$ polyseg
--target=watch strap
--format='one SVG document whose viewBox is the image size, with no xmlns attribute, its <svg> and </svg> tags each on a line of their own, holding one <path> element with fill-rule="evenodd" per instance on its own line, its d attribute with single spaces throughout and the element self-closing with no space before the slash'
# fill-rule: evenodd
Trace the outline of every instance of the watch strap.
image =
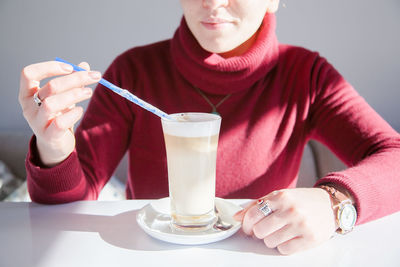
<svg viewBox="0 0 400 267">
<path fill-rule="evenodd" d="M 336 189 L 336 187 L 329 184 L 328 184 L 317 186 L 320 188 L 324 190 L 330 195 L 332 208 L 334 212 L 335 216 L 335 220 L 337 224 L 337 228 L 336 232 L 341 234 L 345 234 L 351 231 L 352 230 L 345 230 L 341 228 L 340 217 L 341 212 L 345 205 L 353 205 L 353 204 L 349 196 L 342 192 Z"/>
</svg>

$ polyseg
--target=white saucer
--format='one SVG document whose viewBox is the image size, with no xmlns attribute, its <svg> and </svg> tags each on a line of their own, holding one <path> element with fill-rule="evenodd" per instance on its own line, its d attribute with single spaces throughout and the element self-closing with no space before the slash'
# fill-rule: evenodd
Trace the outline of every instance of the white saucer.
<svg viewBox="0 0 400 267">
<path fill-rule="evenodd" d="M 170 214 L 170 202 L 169 198 L 161 198 L 163 199 L 156 200 L 142 208 L 137 215 L 137 221 L 139 225 L 146 233 L 155 238 L 164 241 L 175 244 L 192 245 L 206 244 L 222 240 L 231 236 L 239 230 L 242 224 L 231 217 L 238 211 L 242 209 L 240 206 L 226 200 L 219 198 L 215 198 L 215 204 L 219 213 L 218 215 L 222 221 L 233 225 L 229 230 L 221 230 L 213 227 L 207 230 L 199 232 L 186 232 L 173 229 L 170 223 L 171 219 Z"/>
</svg>

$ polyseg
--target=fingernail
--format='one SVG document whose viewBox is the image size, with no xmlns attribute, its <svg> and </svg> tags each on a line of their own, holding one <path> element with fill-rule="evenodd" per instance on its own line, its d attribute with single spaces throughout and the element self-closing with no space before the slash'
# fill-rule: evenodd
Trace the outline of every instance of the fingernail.
<svg viewBox="0 0 400 267">
<path fill-rule="evenodd" d="M 99 80 L 101 77 L 101 73 L 96 71 L 91 71 L 87 74 L 94 80 Z"/>
<path fill-rule="evenodd" d="M 240 210 L 234 214 L 234 216 L 238 216 L 243 212 L 243 208 L 242 210 Z"/>
<path fill-rule="evenodd" d="M 239 211 L 233 215 L 233 218 L 238 221 L 241 221 L 242 219 L 242 215 L 241 217 L 243 210 L 241 210 Z"/>
<path fill-rule="evenodd" d="M 67 72 L 71 72 L 73 71 L 73 67 L 72 66 L 68 64 L 62 63 L 61 66 L 62 69 Z"/>
</svg>

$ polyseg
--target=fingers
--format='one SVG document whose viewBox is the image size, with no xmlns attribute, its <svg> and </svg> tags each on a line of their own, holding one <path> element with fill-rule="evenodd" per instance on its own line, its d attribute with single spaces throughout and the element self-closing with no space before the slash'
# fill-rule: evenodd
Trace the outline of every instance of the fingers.
<svg viewBox="0 0 400 267">
<path fill-rule="evenodd" d="M 61 113 L 65 110 L 79 102 L 89 99 L 92 95 L 92 88 L 76 88 L 54 95 L 48 97 L 43 100 L 37 116 L 41 117 L 44 123 L 50 120 L 57 114 Z"/>
<path fill-rule="evenodd" d="M 289 241 L 298 237 L 299 233 L 297 220 L 294 220 L 295 216 L 295 211 L 291 208 L 287 207 L 285 204 L 288 199 L 287 194 L 284 190 L 280 191 L 275 191 L 262 198 L 264 202 L 260 204 L 253 202 L 251 206 L 242 211 L 237 216 L 243 216 L 242 226 L 243 232 L 249 235 L 253 235 L 259 239 L 263 239 L 266 246 L 270 248 L 274 248 Z M 272 211 L 269 215 L 265 216 L 258 208 L 267 202 Z"/>
<path fill-rule="evenodd" d="M 277 246 L 278 251 L 282 254 L 284 255 L 288 255 L 293 254 L 300 251 L 305 250 L 311 247 L 305 238 L 301 237 L 296 237 L 281 244 Z"/>
<path fill-rule="evenodd" d="M 38 97 L 42 100 L 42 104 L 39 110 L 32 99 L 32 94 L 38 90 L 37 88 L 26 89 L 25 96 L 20 99 L 21 104 L 25 118 L 29 121 L 33 118 L 43 126 L 48 125 L 51 119 L 53 119 L 55 114 L 63 113 L 64 110 L 73 105 L 89 98 L 92 94 L 92 90 L 83 86 L 100 81 L 101 75 L 99 72 L 87 71 L 80 71 L 74 73 L 65 75 L 51 80 L 42 88 L 38 91 Z M 22 80 L 29 83 L 38 82 L 45 77 L 62 73 L 62 68 L 70 70 L 70 65 L 53 61 L 55 62 L 45 62 L 31 65 L 25 68 L 23 72 Z M 84 62 L 79 65 L 83 68 L 90 70 L 90 65 Z M 35 128 L 39 128 L 37 124 Z"/>
<path fill-rule="evenodd" d="M 243 209 L 239 211 L 235 214 L 233 216 L 234 219 L 238 221 L 242 221 L 245 215 L 248 210 L 249 209 L 254 206 L 257 202 L 258 201 L 253 201 L 251 202 Z"/>
<path fill-rule="evenodd" d="M 55 117 L 53 121 L 50 124 L 47 129 L 47 135 L 57 138 L 61 137 L 67 129 L 73 128 L 74 124 L 82 117 L 83 113 L 83 108 L 78 106 L 77 106 Z"/>
<path fill-rule="evenodd" d="M 273 215 L 274 211 L 279 210 L 281 206 L 281 204 L 277 196 L 281 194 L 280 192 L 276 191 L 274 191 L 268 195 L 263 198 L 264 201 L 268 203 L 269 208 L 271 208 L 272 212 L 272 214 L 271 214 L 266 217 L 265 216 L 259 209 L 260 206 L 257 203 L 257 201 L 254 202 L 251 207 L 248 208 L 243 216 L 242 227 L 243 230 L 245 234 L 252 235 L 253 233 L 253 229 L 256 224 L 261 220 L 265 218 L 267 218 Z"/>
<path fill-rule="evenodd" d="M 254 234 L 257 238 L 262 239 L 269 235 L 270 235 L 287 225 L 287 212 L 277 211 L 259 221 L 254 225 L 252 230 Z"/>
<path fill-rule="evenodd" d="M 298 225 L 290 222 L 287 219 L 290 212 L 288 211 L 275 211 L 266 217 L 259 212 L 257 207 L 253 205 L 246 214 L 243 225 L 243 231 L 247 234 L 251 235 L 252 233 L 257 239 L 262 239 L 268 248 L 278 248 L 281 254 L 291 254 L 305 248 L 298 247 L 305 244 L 303 237 L 299 236 Z M 252 220 L 253 221 L 258 221 L 251 227 Z"/>
<path fill-rule="evenodd" d="M 32 98 L 34 93 L 38 90 L 38 96 L 44 103 L 46 98 L 52 95 L 60 93 L 70 89 L 81 87 L 96 82 L 101 78 L 101 74 L 97 72 L 84 71 L 71 74 L 73 70 L 72 66 L 64 63 L 53 61 L 49 61 L 30 65 L 24 68 L 21 73 L 21 82 L 19 96 L 19 100 L 25 117 L 30 125 L 32 124 L 31 120 L 37 115 L 38 109 Z M 78 97 L 73 104 L 68 97 L 65 101 L 61 101 L 58 111 L 54 110 L 54 105 L 49 105 L 49 109 L 52 113 L 60 111 L 66 108 L 65 104 L 68 103 L 71 105 L 81 101 L 87 98 Z M 64 75 L 64 76 L 51 80 L 45 87 L 39 90 L 40 80 L 51 77 L 56 75 Z M 83 62 L 79 65 L 85 69 L 90 70 L 89 63 Z M 75 95 L 79 95 L 75 90 L 70 94 Z M 83 89 L 84 93 L 88 93 L 88 91 Z M 53 114 L 47 114 L 47 117 L 51 116 Z"/>
<path fill-rule="evenodd" d="M 73 68 L 69 65 L 64 63 L 53 61 L 43 62 L 34 64 L 27 66 L 22 70 L 20 78 L 20 98 L 33 95 L 34 93 L 33 88 L 39 87 L 40 81 L 46 78 L 53 77 L 53 76 L 69 74 L 73 72 Z"/>
<path fill-rule="evenodd" d="M 72 74 L 60 77 L 53 79 L 47 83 L 44 87 L 40 89 L 39 94 L 40 99 L 44 100 L 50 96 L 59 94 L 73 88 L 77 88 L 86 86 L 93 83 L 98 82 L 101 78 L 101 73 L 94 71 L 80 71 Z"/>
<path fill-rule="evenodd" d="M 86 62 L 81 62 L 78 66 L 86 70 L 86 71 L 90 71 L 90 65 Z"/>
<path fill-rule="evenodd" d="M 90 67 L 88 63 L 82 62 L 79 66 L 87 71 L 74 72 L 71 65 L 55 61 L 49 61 L 33 64 L 25 67 L 21 72 L 19 99 L 23 112 L 25 118 L 37 137 L 50 142 L 56 138 L 65 134 L 68 129 L 73 128 L 74 124 L 82 117 L 83 109 L 79 107 L 75 107 L 75 104 L 90 98 L 92 94 L 92 89 L 84 86 L 97 82 L 101 79 L 101 73 L 90 71 Z M 51 78 L 54 76 L 60 76 L 51 80 L 42 88 L 40 88 L 40 81 L 47 78 Z M 38 96 L 42 103 L 39 108 L 32 98 L 35 92 L 38 92 Z"/>
<path fill-rule="evenodd" d="M 252 207 L 250 207 L 244 215 L 242 225 L 243 232 L 248 235 L 252 235 L 253 233 L 253 228 L 260 220 L 265 218 L 265 217 L 258 209 L 258 208 L 257 204 L 253 204 Z"/>
<path fill-rule="evenodd" d="M 272 248 L 277 247 L 282 254 L 291 254 L 317 245 L 330 238 L 335 229 L 332 217 L 332 209 L 330 199 L 326 199 L 326 195 L 321 193 L 319 189 L 311 188 L 297 188 L 277 191 L 268 195 L 263 198 L 263 202 L 254 204 L 241 213 L 236 216 L 242 218 L 242 227 L 244 232 L 257 238 L 262 239 L 267 247 Z M 273 212 L 265 216 L 260 210 L 266 202 Z"/>
<path fill-rule="evenodd" d="M 265 245 L 269 248 L 275 248 L 284 243 L 292 239 L 297 237 L 297 229 L 292 225 L 286 225 L 281 228 L 269 234 L 263 238 Z"/>
</svg>

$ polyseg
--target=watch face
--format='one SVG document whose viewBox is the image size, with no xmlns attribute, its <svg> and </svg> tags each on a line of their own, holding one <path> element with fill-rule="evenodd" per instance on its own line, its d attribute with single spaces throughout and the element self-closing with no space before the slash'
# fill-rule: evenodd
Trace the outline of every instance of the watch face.
<svg viewBox="0 0 400 267">
<path fill-rule="evenodd" d="M 354 226 L 356 222 L 357 216 L 356 210 L 355 210 L 354 206 L 350 204 L 345 204 L 340 210 L 339 214 L 339 218 L 340 228 L 345 231 L 351 231 Z"/>
</svg>

